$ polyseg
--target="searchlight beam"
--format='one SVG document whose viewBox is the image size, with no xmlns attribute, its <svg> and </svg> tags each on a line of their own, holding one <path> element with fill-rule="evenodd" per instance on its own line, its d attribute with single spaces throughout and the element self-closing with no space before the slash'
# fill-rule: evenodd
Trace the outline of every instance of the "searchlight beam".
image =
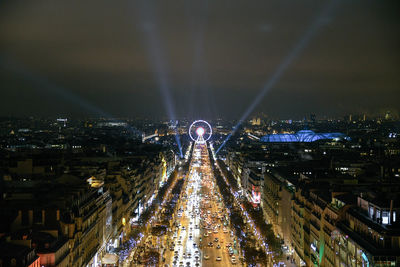
<svg viewBox="0 0 400 267">
<path fill-rule="evenodd" d="M 273 86 L 279 81 L 293 61 L 294 61 L 309 43 L 316 34 L 321 27 L 326 24 L 328 18 L 335 4 L 338 4 L 339 1 L 335 0 L 331 0 L 324 6 L 317 17 L 310 26 L 302 37 L 297 43 L 291 51 L 278 66 L 276 70 L 275 70 L 251 104 L 246 110 L 241 117 L 238 122 L 233 128 L 231 132 L 225 139 L 218 149 L 217 148 L 216 155 L 226 143 L 238 129 L 240 126 L 253 111 L 263 99 Z"/>
</svg>

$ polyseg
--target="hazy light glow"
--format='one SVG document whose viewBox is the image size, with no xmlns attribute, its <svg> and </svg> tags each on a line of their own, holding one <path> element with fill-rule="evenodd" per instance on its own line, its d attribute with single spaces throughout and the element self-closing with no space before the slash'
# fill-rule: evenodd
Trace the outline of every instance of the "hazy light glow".
<svg viewBox="0 0 400 267">
<path fill-rule="evenodd" d="M 186 15 L 189 22 L 188 25 L 189 32 L 190 30 L 193 46 L 193 58 L 190 91 L 190 98 L 188 102 L 188 116 L 194 116 L 197 114 L 196 95 L 200 93 L 204 94 L 208 96 L 207 77 L 207 68 L 205 60 L 206 55 L 205 50 L 204 35 L 207 23 L 208 5 L 208 0 L 204 1 L 186 1 Z"/>
<path fill-rule="evenodd" d="M 196 132 L 198 136 L 203 136 L 205 132 L 204 128 L 200 127 L 198 128 L 197 128 Z"/>
<path fill-rule="evenodd" d="M 237 124 L 233 127 L 232 131 L 225 139 L 219 148 L 216 150 L 216 155 L 220 150 L 237 130 L 240 126 L 260 103 L 273 86 L 280 80 L 293 61 L 294 61 L 309 43 L 318 31 L 326 22 L 326 18 L 328 18 L 335 3 L 336 5 L 339 1 L 332 0 L 327 3 L 299 41 L 298 41 L 294 47 L 278 66 L 271 76 L 267 81 L 262 89 L 250 105 L 243 114 Z"/>
<path fill-rule="evenodd" d="M 173 102 L 170 91 L 169 84 L 167 77 L 167 68 L 160 39 L 158 38 L 160 34 L 157 27 L 157 19 L 155 15 L 154 7 L 150 1 L 142 1 L 140 10 L 137 12 L 140 20 L 140 24 L 144 33 L 144 39 L 148 54 L 149 58 L 158 86 L 160 92 L 169 118 L 174 121 L 176 120 L 176 115 Z M 175 127 L 175 138 L 179 149 L 180 157 L 183 158 L 183 156 L 181 144 L 177 129 Z"/>
<path fill-rule="evenodd" d="M 51 94 L 56 95 L 62 99 L 72 103 L 96 115 L 107 119 L 111 121 L 118 122 L 122 121 L 115 119 L 115 117 L 108 113 L 104 111 L 95 105 L 69 90 L 63 87 L 58 85 L 50 80 L 45 76 L 38 73 L 35 73 L 20 63 L 9 57 L 3 56 L 0 59 L 0 67 L 7 69 L 12 72 L 18 74 L 21 78 L 31 82 L 38 85 L 44 95 Z M 126 129 L 132 133 L 141 136 L 142 132 L 131 126 L 127 124 Z"/>
</svg>

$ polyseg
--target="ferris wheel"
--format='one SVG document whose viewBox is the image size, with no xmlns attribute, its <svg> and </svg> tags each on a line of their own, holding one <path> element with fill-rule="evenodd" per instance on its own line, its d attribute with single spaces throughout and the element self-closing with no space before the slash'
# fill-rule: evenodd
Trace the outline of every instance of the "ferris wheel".
<svg viewBox="0 0 400 267">
<path fill-rule="evenodd" d="M 199 143 L 208 141 L 211 138 L 212 134 L 212 128 L 210 124 L 207 121 L 203 120 L 196 120 L 190 125 L 189 130 L 188 132 L 191 139 L 196 142 Z"/>
</svg>

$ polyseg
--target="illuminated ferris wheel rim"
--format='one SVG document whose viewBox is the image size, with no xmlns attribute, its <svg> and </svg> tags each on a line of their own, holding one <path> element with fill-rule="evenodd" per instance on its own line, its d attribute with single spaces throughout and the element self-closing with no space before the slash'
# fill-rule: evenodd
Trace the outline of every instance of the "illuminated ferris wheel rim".
<svg viewBox="0 0 400 267">
<path fill-rule="evenodd" d="M 190 138 L 194 141 L 197 141 L 192 135 L 191 133 L 192 129 L 195 125 L 199 123 L 203 123 L 207 125 L 209 129 L 208 137 L 204 139 L 204 141 L 208 141 L 211 138 L 212 134 L 212 128 L 211 126 L 207 121 L 203 120 L 196 120 L 190 125 L 189 130 L 189 134 Z M 206 134 L 206 131 L 205 132 Z"/>
</svg>

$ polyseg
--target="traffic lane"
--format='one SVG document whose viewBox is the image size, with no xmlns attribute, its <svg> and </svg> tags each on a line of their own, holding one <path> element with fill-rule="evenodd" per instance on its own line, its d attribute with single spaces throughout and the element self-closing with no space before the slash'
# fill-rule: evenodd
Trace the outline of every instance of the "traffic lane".
<svg viewBox="0 0 400 267">
<path fill-rule="evenodd" d="M 225 233 L 224 234 L 222 226 L 219 230 L 218 234 L 217 234 L 220 241 L 221 249 L 223 252 L 223 258 L 224 262 L 229 262 L 230 266 L 231 264 L 232 258 L 229 254 L 229 252 L 227 246 L 229 244 L 234 244 L 233 239 L 232 235 L 231 237 L 232 229 L 228 226 L 226 226 L 227 233 Z M 235 254 L 236 261 L 238 260 L 238 256 L 239 255 Z"/>
<path fill-rule="evenodd" d="M 222 260 L 222 256 L 220 252 L 214 247 L 211 248 L 207 247 L 206 249 L 205 247 L 205 252 L 209 257 L 209 259 L 203 261 L 204 264 L 202 265 L 207 266 L 219 266 L 217 267 L 225 266 L 230 266 L 229 263 L 230 262 L 221 261 L 223 260 L 219 261 L 216 260 L 217 256 L 220 256 Z"/>
<path fill-rule="evenodd" d="M 230 240 L 226 238 L 224 233 L 222 231 L 218 231 L 218 233 L 211 233 L 210 236 L 205 238 L 204 242 L 206 247 L 204 249 L 205 253 L 209 254 L 209 258 L 206 266 L 219 266 L 226 265 L 231 266 L 230 257 L 226 248 L 224 244 Z M 209 210 L 213 215 L 217 214 L 218 209 L 218 205 L 215 200 L 214 192 L 219 190 L 215 188 L 215 185 L 208 176 L 207 179 L 204 179 L 203 186 L 207 188 L 210 193 L 210 199 L 208 203 L 206 203 L 206 207 L 211 205 L 211 209 L 203 209 L 203 211 Z M 212 219 L 207 215 L 207 219 L 213 221 L 212 225 L 215 226 L 218 224 L 218 220 L 216 218 Z M 213 247 L 211 248 L 207 246 L 209 242 L 213 242 Z M 223 261 L 216 261 L 217 256 L 221 257 Z M 219 242 L 214 242 L 215 237 L 219 237 Z M 219 243 L 221 248 L 219 249 L 216 248 Z M 205 229 L 204 229 L 204 231 L 210 231 Z M 206 169 L 209 171 L 211 169 Z M 202 214 L 206 214 L 205 212 Z"/>
<path fill-rule="evenodd" d="M 179 221 L 181 225 L 178 231 L 178 241 L 180 236 L 182 236 L 181 243 L 182 241 L 182 245 L 177 245 L 175 250 L 178 251 L 178 256 L 176 260 L 177 264 L 181 262 L 185 263 L 190 262 L 194 265 L 196 261 L 195 260 L 195 253 L 198 249 L 193 246 L 194 241 L 195 243 L 196 236 L 198 237 L 200 231 L 194 228 L 194 226 L 198 220 L 196 215 L 194 219 L 190 213 L 191 209 L 190 205 L 196 204 L 194 202 L 190 203 L 190 200 L 194 200 L 193 195 L 195 193 L 191 188 L 187 189 L 188 201 L 182 201 L 182 207 L 185 212 L 182 212 L 182 216 Z M 192 257 L 188 258 L 183 258 L 183 253 L 191 253 Z M 175 259 L 174 255 L 172 255 L 173 259 L 169 261 L 173 263 Z M 189 238 L 189 233 L 192 233 L 192 239 Z M 190 230 L 191 226 L 193 228 L 191 232 Z M 182 226 L 184 226 L 185 230 L 182 229 Z"/>
<path fill-rule="evenodd" d="M 175 238 L 171 238 L 173 239 L 175 244 L 174 249 L 174 251 L 170 251 L 169 257 L 170 256 L 169 262 L 170 262 L 171 266 L 175 260 L 178 264 L 181 262 L 185 262 L 185 260 L 183 257 L 184 249 L 186 245 L 188 237 L 188 235 L 187 230 L 183 230 L 182 226 L 186 228 L 184 229 L 188 229 L 188 219 L 184 212 L 182 212 L 182 216 L 177 220 L 180 225 L 180 226 L 177 232 L 177 237 Z M 175 251 L 178 251 L 177 258 L 175 258 Z M 179 241 L 181 241 L 181 243 L 179 246 Z M 181 206 L 185 207 L 184 204 Z"/>
<path fill-rule="evenodd" d="M 175 245 L 173 251 L 170 251 L 168 247 L 169 252 L 170 259 L 169 257 L 171 264 L 175 259 L 175 251 L 176 251 L 180 252 L 177 254 L 178 258 L 176 260 L 178 263 L 181 259 L 182 261 L 182 247 L 183 246 L 179 245 L 179 241 L 181 241 L 181 244 L 184 244 L 184 232 L 183 232 L 181 227 L 177 230 L 177 234 L 175 239 L 173 236 L 175 231 L 174 230 L 171 234 L 171 239 L 174 243 Z M 185 220 L 182 216 L 177 222 L 183 226 L 185 225 Z M 182 236 L 182 239 L 180 239 L 180 236 Z"/>
<path fill-rule="evenodd" d="M 223 234 L 219 233 L 217 234 L 212 234 L 211 236 L 205 237 L 203 241 L 204 245 L 204 250 L 205 252 L 209 257 L 205 266 L 231 266 L 231 258 L 226 247 L 226 245 L 230 243 L 231 241 L 228 237 Z M 222 258 L 222 260 L 220 261 L 215 261 L 218 256 Z M 208 244 L 211 242 L 214 246 L 210 247 L 209 248 Z M 218 238 L 218 242 L 214 242 L 215 238 Z M 221 246 L 218 250 L 217 246 L 219 245 Z M 203 261 L 206 262 L 206 260 Z"/>
<path fill-rule="evenodd" d="M 171 232 L 168 232 L 168 236 L 169 242 L 168 246 L 166 247 L 167 251 L 167 253 L 165 253 L 166 262 L 168 262 L 172 263 L 175 259 L 178 263 L 183 260 L 182 253 L 182 248 L 185 243 L 187 236 L 186 230 L 182 230 L 182 226 L 183 226 L 188 229 L 187 224 L 188 226 L 188 219 L 186 215 L 185 209 L 186 203 L 185 205 L 185 200 L 182 199 L 181 203 L 179 207 L 177 207 L 178 209 L 183 208 L 183 211 L 181 212 L 182 216 L 176 218 L 176 222 L 180 224 L 180 228 L 173 227 Z M 170 248 L 173 241 L 175 243 L 174 248 L 171 252 Z M 175 257 L 175 251 L 178 251 L 178 257 L 176 260 Z M 180 240 L 182 245 L 178 245 L 178 244 Z M 177 233 L 175 238 L 174 235 L 175 231 Z"/>
<path fill-rule="evenodd" d="M 228 233 L 223 233 L 223 232 L 222 228 L 218 229 L 218 233 L 214 233 L 213 231 L 208 235 L 210 236 L 204 237 L 204 238 L 203 242 L 206 247 L 206 251 L 210 254 L 210 263 L 211 263 L 216 260 L 217 255 L 222 257 L 222 263 L 228 264 L 229 267 L 231 264 L 231 258 L 226 247 L 227 244 L 232 243 L 232 239 L 230 237 L 229 233 L 231 232 L 229 227 L 227 227 Z M 213 248 L 209 248 L 208 245 L 210 242 L 213 244 Z M 203 232 L 207 232 L 207 233 L 211 230 L 208 230 L 204 229 Z M 218 242 L 214 242 L 215 238 L 218 238 Z M 219 244 L 221 248 L 219 249 L 216 248 Z M 219 263 L 214 263 L 217 264 Z"/>
</svg>

